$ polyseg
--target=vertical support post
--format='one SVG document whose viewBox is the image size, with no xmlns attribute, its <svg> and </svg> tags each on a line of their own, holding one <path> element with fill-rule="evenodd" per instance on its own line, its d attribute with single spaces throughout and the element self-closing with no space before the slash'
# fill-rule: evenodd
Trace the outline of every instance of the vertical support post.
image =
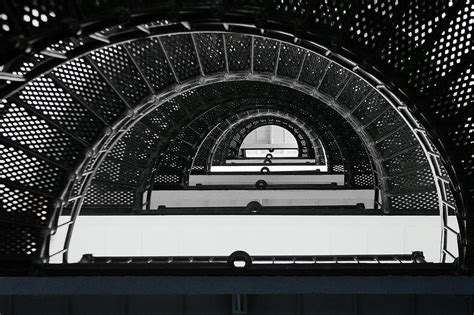
<svg viewBox="0 0 474 315">
<path fill-rule="evenodd" d="M 227 45 L 226 41 L 225 34 L 222 34 L 223 44 L 225 60 L 226 72 L 227 73 L 229 73 L 229 66 L 227 50 Z"/>
<path fill-rule="evenodd" d="M 243 294 L 233 294 L 232 297 L 232 315 L 237 315 L 248 314 L 247 299 L 247 295 Z"/>
</svg>

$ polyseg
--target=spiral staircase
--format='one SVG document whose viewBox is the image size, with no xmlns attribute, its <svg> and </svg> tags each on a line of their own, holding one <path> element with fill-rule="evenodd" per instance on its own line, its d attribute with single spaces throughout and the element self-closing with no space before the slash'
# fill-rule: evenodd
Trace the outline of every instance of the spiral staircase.
<svg viewBox="0 0 474 315">
<path fill-rule="evenodd" d="M 372 189 L 375 193 L 373 208 L 381 215 L 441 215 L 441 261 L 454 261 L 454 271 L 469 273 L 474 269 L 474 173 L 473 46 L 474 4 L 472 0 L 406 1 L 402 0 L 318 1 L 271 0 L 227 1 L 156 1 L 142 0 L 60 1 L 3 1 L 0 5 L 0 145 L 1 157 L 0 262 L 5 269 L 27 274 L 56 256 L 67 257 L 76 219 L 82 213 L 119 213 L 138 214 L 156 210 L 152 203 L 153 192 L 163 190 L 188 191 L 191 177 L 209 175 L 212 165 L 225 165 L 228 159 L 239 159 L 239 150 L 246 135 L 260 125 L 279 125 L 293 132 L 298 143 L 299 156 L 326 165 L 328 174 L 342 176 L 344 189 Z M 64 230 L 66 234 L 63 247 L 54 253 L 50 249 L 51 237 Z M 447 248 L 448 237 L 457 243 L 457 255 Z M 456 216 L 456 226 L 447 224 L 450 213 Z"/>
</svg>

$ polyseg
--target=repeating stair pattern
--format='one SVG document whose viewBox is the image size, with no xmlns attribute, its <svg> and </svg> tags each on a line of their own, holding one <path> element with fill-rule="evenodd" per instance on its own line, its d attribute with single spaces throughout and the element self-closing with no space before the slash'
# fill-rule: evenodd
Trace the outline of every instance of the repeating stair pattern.
<svg viewBox="0 0 474 315">
<path fill-rule="evenodd" d="M 0 42 L 9 43 L 0 49 L 1 70 L 0 75 L 0 150 L 2 158 L 0 173 L 0 191 L 3 197 L 0 211 L 0 255 L 5 258 L 48 259 L 47 237 L 56 230 L 58 217 L 63 209 L 87 207 L 119 207 L 137 211 L 142 205 L 142 193 L 154 185 L 185 185 L 193 165 L 205 166 L 199 147 L 211 147 L 217 135 L 213 128 L 230 116 L 255 108 L 256 101 L 265 109 L 284 111 L 301 118 L 314 130 L 327 151 L 334 172 L 351 174 L 347 182 L 354 187 L 379 187 L 387 213 L 423 212 L 440 209 L 440 203 L 455 211 L 458 207 L 462 239 L 471 240 L 474 168 L 472 132 L 474 125 L 472 114 L 473 56 L 472 34 L 474 5 L 472 0 L 444 1 L 300 1 L 205 1 L 198 7 L 194 1 L 182 1 L 177 10 L 173 4 L 158 5 L 146 0 L 133 5 L 124 0 L 124 13 L 105 19 L 113 4 L 108 2 L 26 1 L 4 1 L 0 6 Z M 192 31 L 190 25 L 212 11 L 234 13 L 245 24 L 258 26 L 229 28 L 226 15 L 211 15 L 224 23 L 220 29 L 206 24 L 203 31 Z M 162 12 L 151 21 L 133 22 L 132 13 L 146 12 L 151 9 Z M 460 251 L 465 262 L 474 251 L 469 242 L 462 242 L 465 249 Z M 292 37 L 265 32 L 259 29 L 285 29 Z M 394 90 L 406 100 L 408 106 L 388 94 L 386 90 Z M 179 14 L 199 7 L 194 17 Z M 341 55 L 344 49 L 351 52 L 353 62 Z M 305 35 L 321 45 L 304 42 Z M 379 81 L 366 73 L 378 73 Z"/>
</svg>

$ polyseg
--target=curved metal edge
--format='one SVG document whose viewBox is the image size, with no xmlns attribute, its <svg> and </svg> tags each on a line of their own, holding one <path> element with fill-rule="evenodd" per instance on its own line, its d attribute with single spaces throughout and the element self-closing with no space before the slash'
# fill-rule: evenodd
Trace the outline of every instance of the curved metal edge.
<svg viewBox="0 0 474 315">
<path fill-rule="evenodd" d="M 210 25 L 219 26 L 219 32 L 226 33 L 238 32 L 247 35 L 259 36 L 282 41 L 292 45 L 297 41 L 299 47 L 305 48 L 315 53 L 320 54 L 324 52 L 323 57 L 339 65 L 352 73 L 357 75 L 373 88 L 376 88 L 379 92 L 383 91 L 382 95 L 405 121 L 406 115 L 399 110 L 405 105 L 406 111 L 418 127 L 417 129 L 422 130 L 421 134 L 427 135 L 429 133 L 416 121 L 412 112 L 396 95 L 402 91 L 394 91 L 380 80 L 371 72 L 375 69 L 365 69 L 343 56 L 333 52 L 328 48 L 313 41 L 304 39 L 288 34 L 270 30 L 263 30 L 252 25 L 244 25 L 242 24 L 230 25 L 226 23 L 203 23 L 199 28 L 200 32 L 204 32 L 203 28 Z M 243 80 L 253 80 L 262 81 L 280 84 L 298 90 L 316 98 L 329 105 L 333 105 L 335 110 L 343 116 L 350 117 L 344 107 L 335 102 L 335 100 L 323 95 L 314 88 L 305 85 L 295 80 L 289 80 L 285 78 L 271 77 L 261 77 L 251 73 L 228 75 L 222 81 Z M 200 77 L 197 83 L 192 81 L 187 82 L 183 82 L 179 88 L 162 93 L 160 98 L 173 98 L 170 94 L 183 92 L 192 89 L 194 84 L 198 85 L 217 83 L 216 78 L 212 77 L 208 78 Z M 374 162 L 377 170 L 382 176 L 386 173 L 381 162 L 376 158 Z M 367 134 L 361 129 L 359 133 L 364 143 L 371 143 L 373 142 Z M 108 44 L 96 45 L 95 50 L 111 45 L 133 40 L 129 38 Z M 10 90 L 8 94 L 12 94 L 27 83 L 19 82 L 15 89 Z M 359 127 L 353 119 L 349 118 L 348 122 L 352 125 L 354 129 L 359 131 Z M 374 151 L 373 146 L 367 145 L 372 156 L 376 157 L 379 155 Z M 436 184 L 438 181 L 438 177 L 435 172 L 437 167 L 432 168 L 433 177 Z M 138 38 L 143 38 L 157 36 L 156 34 L 143 34 Z M 190 30 L 186 29 L 174 34 L 182 33 L 185 34 L 194 33 Z M 89 51 L 82 52 L 72 58 L 76 58 L 89 53 Z M 420 143 L 427 156 L 432 154 Z M 32 80 L 43 73 L 36 74 L 36 76 L 28 77 L 28 81 Z M 55 62 L 54 66 L 67 62 L 67 60 L 59 63 Z M 98 146 L 103 142 L 102 138 L 94 147 Z M 382 190 L 386 192 L 386 188 L 382 181 Z M 418 141 L 422 138 L 415 133 Z M 200 23 L 193 24 L 193 28 Z M 81 202 L 75 202 L 75 204 L 81 204 Z M 412 131 L 416 128 L 411 126 Z M 439 191 L 438 196 L 441 201 Z M 440 208 L 440 213 L 444 210 Z M 463 226 L 458 226 L 462 230 Z M 51 69 L 47 69 L 45 73 Z M 120 120 L 117 124 L 121 124 Z"/>
</svg>

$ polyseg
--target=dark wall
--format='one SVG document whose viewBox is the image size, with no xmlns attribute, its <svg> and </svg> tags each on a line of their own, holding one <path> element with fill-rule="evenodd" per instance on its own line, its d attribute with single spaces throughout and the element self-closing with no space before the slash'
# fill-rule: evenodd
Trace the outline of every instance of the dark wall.
<svg viewBox="0 0 474 315">
<path fill-rule="evenodd" d="M 300 315 L 313 314 L 424 314 L 430 315 L 473 314 L 472 301 L 472 296 L 448 295 L 255 295 L 241 296 L 243 301 L 247 300 L 246 311 L 245 306 L 241 307 L 241 312 L 233 311 L 232 295 L 149 295 L 127 296 L 105 296 L 96 295 L 92 296 L 0 296 L 0 315 L 27 314 L 37 315 L 46 314 L 72 314 L 76 315 L 111 314 L 155 314 L 172 315 L 176 314 L 199 315 L 250 314 L 263 315 L 296 314 Z"/>
</svg>

